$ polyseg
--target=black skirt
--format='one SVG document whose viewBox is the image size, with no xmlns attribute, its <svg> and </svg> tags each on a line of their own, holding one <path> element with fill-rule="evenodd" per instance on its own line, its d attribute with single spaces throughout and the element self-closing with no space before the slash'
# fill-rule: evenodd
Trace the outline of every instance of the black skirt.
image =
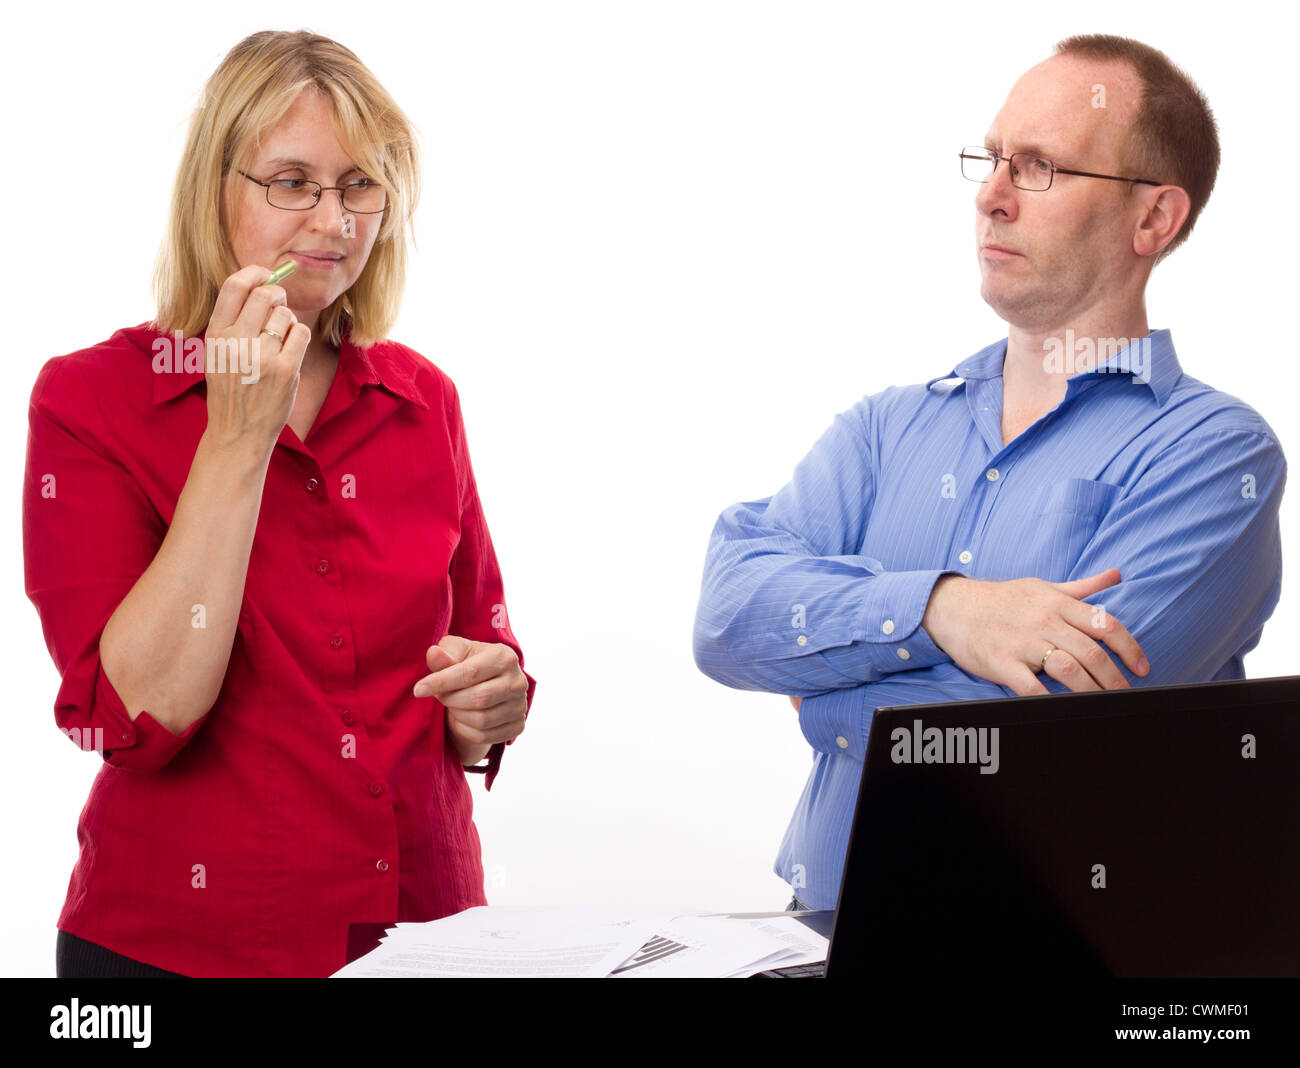
<svg viewBox="0 0 1300 1068">
<path fill-rule="evenodd" d="M 87 941 L 60 929 L 57 934 L 56 945 L 56 974 L 58 978 L 163 978 L 186 977 L 181 974 L 160 969 L 113 952 L 97 944 Z"/>
</svg>

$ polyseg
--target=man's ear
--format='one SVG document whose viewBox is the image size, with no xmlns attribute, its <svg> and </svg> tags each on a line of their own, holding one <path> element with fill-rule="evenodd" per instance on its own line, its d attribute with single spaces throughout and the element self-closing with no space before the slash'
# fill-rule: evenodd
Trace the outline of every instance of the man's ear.
<svg viewBox="0 0 1300 1068">
<path fill-rule="evenodd" d="M 1190 212 L 1190 198 L 1185 190 L 1178 186 L 1168 185 L 1149 190 L 1143 187 L 1147 209 L 1139 221 L 1133 236 L 1133 249 L 1136 254 L 1143 257 L 1157 255 L 1174 240 L 1183 227 Z"/>
</svg>

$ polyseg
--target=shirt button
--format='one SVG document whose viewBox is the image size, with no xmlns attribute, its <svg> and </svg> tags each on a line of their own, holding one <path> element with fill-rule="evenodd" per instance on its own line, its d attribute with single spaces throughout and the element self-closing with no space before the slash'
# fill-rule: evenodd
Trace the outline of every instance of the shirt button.
<svg viewBox="0 0 1300 1068">
<path fill-rule="evenodd" d="M 381 872 L 386 872 L 390 866 L 386 860 L 381 859 L 377 861 L 376 866 L 377 870 Z"/>
<path fill-rule="evenodd" d="M 800 634 L 797 639 L 797 644 L 800 646 L 805 646 L 807 643 L 807 636 Z"/>
<path fill-rule="evenodd" d="M 350 711 L 345 709 L 342 713 L 342 720 L 347 725 L 352 725 L 355 721 L 355 716 Z"/>
<path fill-rule="evenodd" d="M 910 653 L 904 648 L 900 648 L 896 651 L 898 655 L 901 659 L 906 660 L 910 659 Z"/>
<path fill-rule="evenodd" d="M 895 628 L 895 624 L 892 620 L 886 619 L 882 625 L 882 632 L 886 634 L 892 634 Z"/>
<path fill-rule="evenodd" d="M 318 573 L 324 575 L 329 571 L 329 562 L 325 559 L 319 560 L 316 568 Z"/>
<path fill-rule="evenodd" d="M 842 736 L 837 736 L 836 741 L 837 745 L 842 749 L 847 749 L 849 744 L 847 739 Z"/>
<path fill-rule="evenodd" d="M 343 640 L 342 636 L 335 634 L 330 640 L 330 644 L 337 649 L 343 644 Z"/>
<path fill-rule="evenodd" d="M 383 784 L 377 781 L 369 783 L 369 791 L 372 796 L 377 797 L 381 796 L 384 792 L 384 788 Z"/>
<path fill-rule="evenodd" d="M 319 486 L 318 480 L 313 477 L 306 479 L 305 486 L 306 491 L 313 494 Z"/>
<path fill-rule="evenodd" d="M 986 477 L 990 482 L 996 482 L 1000 476 L 997 468 L 987 470 Z"/>
<path fill-rule="evenodd" d="M 959 556 L 959 561 L 964 564 L 969 564 L 973 558 L 971 553 L 968 551 L 962 551 Z"/>
</svg>

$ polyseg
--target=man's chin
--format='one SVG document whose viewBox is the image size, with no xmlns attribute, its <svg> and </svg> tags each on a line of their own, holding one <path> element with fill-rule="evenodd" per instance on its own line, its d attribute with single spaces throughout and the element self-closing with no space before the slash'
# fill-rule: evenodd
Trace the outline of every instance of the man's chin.
<svg viewBox="0 0 1300 1068">
<path fill-rule="evenodd" d="M 980 290 L 981 297 L 998 316 L 1009 323 L 1030 304 L 1026 294 L 1013 292 L 1010 287 L 991 282 L 986 276 Z"/>
</svg>

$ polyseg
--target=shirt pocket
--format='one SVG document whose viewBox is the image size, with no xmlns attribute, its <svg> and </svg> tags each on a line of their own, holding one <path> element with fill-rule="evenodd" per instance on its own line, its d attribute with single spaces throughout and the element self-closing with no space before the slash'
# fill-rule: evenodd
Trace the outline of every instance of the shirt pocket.
<svg viewBox="0 0 1300 1068">
<path fill-rule="evenodd" d="M 1069 478 L 1047 484 L 1022 517 L 1029 527 L 1028 559 L 1034 565 L 1028 573 L 1052 582 L 1066 581 L 1071 571 L 1097 532 L 1107 514 L 1122 495 L 1124 486 L 1081 478 Z"/>
<path fill-rule="evenodd" d="M 1044 488 L 1035 505 L 1033 513 L 1038 516 L 1051 516 L 1062 515 L 1099 518 L 1105 514 L 1121 494 L 1123 487 L 1115 484 L 1080 478 L 1070 478 L 1050 484 Z"/>
</svg>

